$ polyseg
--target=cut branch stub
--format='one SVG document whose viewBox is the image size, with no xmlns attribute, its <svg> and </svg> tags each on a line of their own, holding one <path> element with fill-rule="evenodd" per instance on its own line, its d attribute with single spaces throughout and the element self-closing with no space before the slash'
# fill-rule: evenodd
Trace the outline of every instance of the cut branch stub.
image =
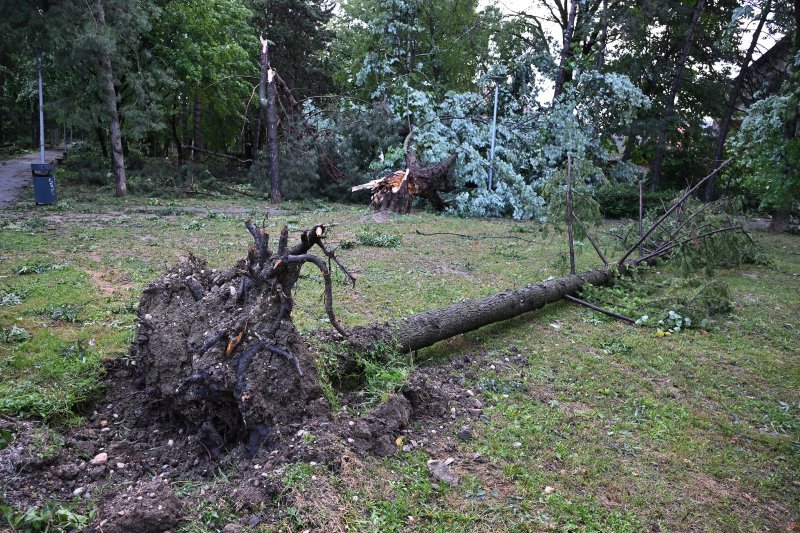
<svg viewBox="0 0 800 533">
<path fill-rule="evenodd" d="M 139 381 L 159 410 L 196 431 L 205 456 L 218 454 L 224 445 L 247 443 L 249 453 L 255 453 L 261 446 L 275 443 L 288 425 L 300 422 L 309 415 L 328 408 L 315 377 L 313 356 L 291 322 L 292 291 L 304 263 L 310 262 L 322 271 L 326 298 L 325 307 L 332 324 L 342 336 L 347 334 L 333 314 L 330 274 L 324 261 L 309 253 L 313 246 L 322 244 L 325 228 L 320 224 L 301 234 L 299 243 L 289 248 L 287 228 L 283 228 L 276 253 L 269 249 L 269 236 L 249 221 L 245 225 L 255 241 L 246 258 L 227 271 L 217 272 L 193 256 L 144 288 L 139 308 L 137 330 L 130 354 L 137 367 Z"/>
</svg>

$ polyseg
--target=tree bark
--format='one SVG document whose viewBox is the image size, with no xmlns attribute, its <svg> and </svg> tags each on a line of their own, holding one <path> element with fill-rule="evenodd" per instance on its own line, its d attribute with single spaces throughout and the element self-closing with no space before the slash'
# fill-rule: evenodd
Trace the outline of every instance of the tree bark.
<svg viewBox="0 0 800 533">
<path fill-rule="evenodd" d="M 120 120 L 117 104 L 117 96 L 114 81 L 113 70 L 110 53 L 104 48 L 100 53 L 100 76 L 106 95 L 105 102 L 109 118 L 109 131 L 111 144 L 112 170 L 116 179 L 116 195 L 120 197 L 127 195 L 127 189 Z M 96 0 L 97 16 L 97 22 L 102 27 L 106 26 L 103 0 Z"/>
<path fill-rule="evenodd" d="M 276 87 L 274 80 L 274 72 L 271 68 L 269 59 L 268 40 L 262 37 L 261 66 L 261 72 L 259 88 L 259 101 L 266 114 L 267 124 L 267 143 L 266 147 L 269 164 L 269 175 L 271 186 L 271 203 L 279 204 L 282 200 L 282 189 L 278 166 L 277 135 Z"/>
<path fill-rule="evenodd" d="M 664 114 L 661 127 L 657 135 L 655 156 L 652 167 L 652 190 L 658 190 L 661 185 L 661 177 L 662 165 L 665 153 L 667 137 L 673 118 L 676 97 L 681 85 L 683 74 L 694 39 L 695 34 L 706 0 L 697 0 L 692 13 L 692 18 L 689 26 L 673 80 L 665 102 Z"/>
<path fill-rule="evenodd" d="M 748 69 L 760 35 L 771 9 L 771 0 L 767 0 L 762 12 L 756 29 L 753 34 L 750 45 L 741 64 L 739 73 L 734 81 L 720 125 L 710 171 L 721 163 L 724 155 L 725 142 L 729 133 L 732 117 L 735 110 L 737 101 L 745 80 Z M 716 175 L 705 184 L 704 199 L 707 203 L 714 199 L 717 177 Z"/>
<path fill-rule="evenodd" d="M 384 340 L 388 334 L 398 341 L 403 352 L 418 350 L 454 336 L 472 331 L 484 326 L 509 319 L 558 301 L 577 292 L 585 283 L 597 286 L 608 284 L 613 278 L 612 270 L 602 268 L 546 281 L 520 289 L 507 291 L 482 298 L 465 300 L 439 309 L 423 312 L 400 320 L 394 324 L 373 324 L 351 329 L 348 339 L 352 338 L 353 342 L 370 344 L 371 340 Z"/>
<path fill-rule="evenodd" d="M 202 148 L 201 143 L 201 128 L 202 108 L 198 93 L 196 93 L 194 97 L 193 128 L 193 148 Z M 197 162 L 198 158 L 197 152 L 193 151 L 192 154 L 192 160 Z"/>
<path fill-rule="evenodd" d="M 569 57 L 575 25 L 575 20 L 578 4 L 578 0 L 572 0 L 567 22 L 567 27 L 563 35 L 563 43 L 557 76 L 554 89 L 554 100 L 558 98 L 562 92 L 566 74 L 567 66 L 567 62 Z"/>
<path fill-rule="evenodd" d="M 604 67 L 607 41 L 608 11 L 607 0 L 602 0 L 602 4 L 601 25 L 599 43 L 598 54 L 596 62 L 596 69 L 598 72 L 602 72 Z"/>
</svg>

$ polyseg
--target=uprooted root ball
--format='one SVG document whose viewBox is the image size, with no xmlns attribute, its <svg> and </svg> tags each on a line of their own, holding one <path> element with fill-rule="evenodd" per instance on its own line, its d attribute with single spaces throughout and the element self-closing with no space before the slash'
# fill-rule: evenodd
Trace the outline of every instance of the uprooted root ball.
<svg viewBox="0 0 800 533">
<path fill-rule="evenodd" d="M 227 271 L 211 270 L 205 262 L 192 257 L 149 284 L 144 290 L 139 307 L 136 335 L 131 350 L 131 357 L 138 369 L 138 385 L 144 388 L 154 408 L 196 433 L 205 454 L 215 457 L 227 446 L 246 442 L 248 454 L 255 454 L 261 446 L 273 447 L 290 426 L 329 408 L 316 379 L 313 357 L 306 342 L 297 332 L 290 318 L 292 307 L 291 292 L 303 264 L 311 261 L 321 270 L 326 283 L 326 308 L 332 323 L 341 334 L 345 334 L 332 312 L 329 272 L 324 262 L 307 252 L 315 245 L 335 260 L 323 246 L 324 226 L 316 226 L 302 234 L 300 243 L 289 250 L 287 228 L 283 228 L 275 253 L 268 248 L 269 236 L 248 222 L 247 226 L 256 241 L 245 259 Z"/>
</svg>

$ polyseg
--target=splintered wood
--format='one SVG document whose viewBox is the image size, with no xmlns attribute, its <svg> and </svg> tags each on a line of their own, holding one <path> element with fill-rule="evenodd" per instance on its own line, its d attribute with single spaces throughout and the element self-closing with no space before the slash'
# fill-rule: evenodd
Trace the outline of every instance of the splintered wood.
<svg viewBox="0 0 800 533">
<path fill-rule="evenodd" d="M 374 191 L 378 188 L 390 188 L 393 193 L 398 192 L 402 184 L 407 180 L 409 173 L 409 169 L 396 171 L 392 174 L 388 175 L 383 178 L 376 179 L 364 184 L 352 187 L 351 192 L 354 192 L 367 189 Z M 417 187 L 413 187 L 415 193 Z"/>
</svg>

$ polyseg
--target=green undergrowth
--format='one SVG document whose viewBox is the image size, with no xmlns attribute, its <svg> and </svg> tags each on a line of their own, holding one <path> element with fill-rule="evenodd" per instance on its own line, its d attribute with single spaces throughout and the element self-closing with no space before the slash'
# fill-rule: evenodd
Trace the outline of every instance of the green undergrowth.
<svg viewBox="0 0 800 533">
<path fill-rule="evenodd" d="M 341 406 L 340 396 L 342 392 L 355 391 L 363 399 L 362 410 L 386 401 L 391 394 L 400 392 L 414 367 L 413 357 L 409 354 L 402 354 L 397 343 L 389 342 L 379 342 L 366 352 L 354 350 L 345 342 L 338 343 L 315 343 L 317 378 L 327 399 L 336 412 Z M 353 365 L 345 370 L 345 361 L 352 361 Z"/>
<path fill-rule="evenodd" d="M 407 438 L 420 441 L 434 429 L 441 445 L 425 445 L 387 459 L 352 457 L 338 469 L 296 467 L 290 474 L 291 495 L 268 506 L 280 522 L 265 529 L 349 528 L 355 530 L 484 531 L 511 530 L 785 530 L 798 522 L 800 454 L 800 241 L 796 235 L 772 235 L 756 230 L 751 235 L 767 259 L 693 270 L 688 276 L 677 263 L 658 263 L 608 288 L 584 290 L 583 298 L 636 319 L 649 315 L 643 326 L 632 326 L 565 301 L 440 343 L 415 355 L 414 369 L 453 360 L 470 361 L 458 375 L 483 404 L 482 418 L 442 420 L 433 425 L 415 424 Z M 294 231 L 322 223 L 329 225 L 329 246 L 358 279 L 354 290 L 339 272 L 334 272 L 334 311 L 345 327 L 395 321 L 410 314 L 564 275 L 568 270 L 564 234 L 536 223 L 491 219 L 460 219 L 421 212 L 375 225 L 364 206 L 286 204 L 267 215 L 264 204 L 249 198 L 158 198 L 159 205 L 148 205 L 149 195 L 118 199 L 66 183 L 57 207 L 20 206 L 0 213 L 0 416 L 44 418 L 56 431 L 63 422 L 75 423 L 101 392 L 104 361 L 127 357 L 139 295 L 144 284 L 191 253 L 207 260 L 211 268 L 227 268 L 244 255 L 252 240 L 242 224 L 247 217 L 264 224 L 274 239 L 284 224 Z M 349 388 L 364 391 L 364 403 L 378 402 L 401 387 L 413 366 L 384 346 L 382 355 L 362 359 Z M 302 333 L 330 326 L 322 304 L 324 285 L 317 270 L 304 270 L 295 288 L 293 320 Z M 200 501 L 198 489 L 185 495 L 191 532 L 217 530 L 242 517 L 233 500 Z M 320 356 L 320 380 L 335 408 L 341 380 L 335 353 Z M 431 479 L 426 460 L 449 458 L 462 481 L 454 488 Z M 589 229 L 609 258 L 620 255 L 618 222 Z M 399 236 L 399 248 L 366 245 L 358 239 L 361 232 Z M 600 266 L 588 241 L 577 246 L 577 271 Z M 461 443 L 454 435 L 466 423 L 472 424 L 475 440 Z M 222 468 L 234 479 L 235 467 Z"/>
</svg>

